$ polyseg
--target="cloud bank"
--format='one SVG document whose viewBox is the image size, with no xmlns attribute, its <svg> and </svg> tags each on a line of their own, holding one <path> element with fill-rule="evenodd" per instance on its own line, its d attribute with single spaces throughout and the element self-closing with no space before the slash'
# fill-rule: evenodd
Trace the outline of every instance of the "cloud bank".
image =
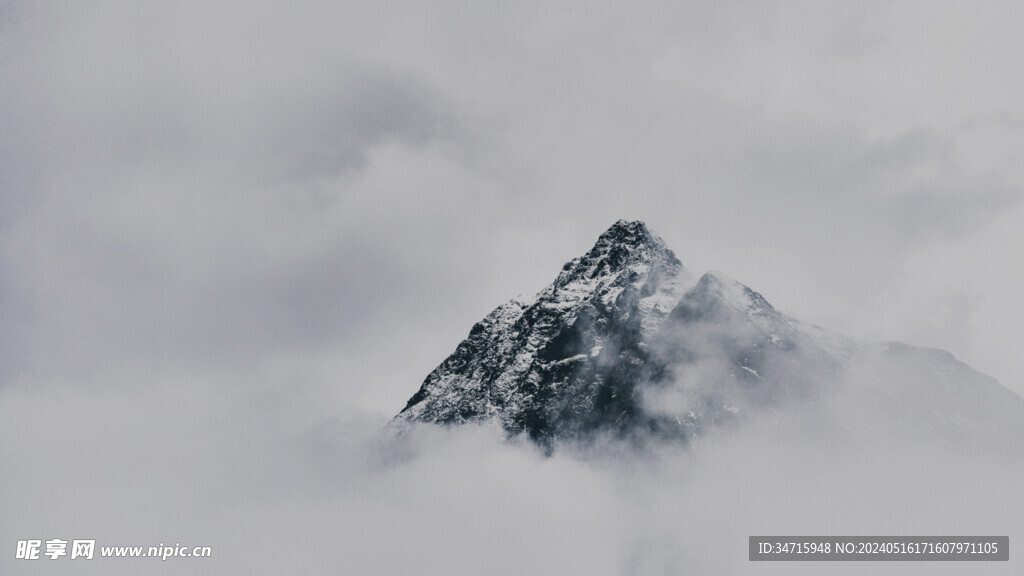
<svg viewBox="0 0 1024 576">
<path fill-rule="evenodd" d="M 352 3 L 177 2 L 172 5 L 0 2 L 0 482 L 1 572 L 54 573 L 47 564 L 13 564 L 12 541 L 34 537 L 105 538 L 144 545 L 177 540 L 215 547 L 210 562 L 60 564 L 69 573 L 334 573 L 342 570 L 397 574 L 451 567 L 456 572 L 672 573 L 684 565 L 715 572 L 745 572 L 745 537 L 754 531 L 1019 532 L 1018 473 L 963 465 L 907 468 L 896 457 L 871 466 L 819 468 L 795 450 L 788 456 L 738 444 L 734 458 L 634 472 L 565 456 L 548 459 L 475 430 L 432 435 L 409 462 L 383 465 L 364 444 L 482 315 L 519 292 L 532 293 L 615 219 L 639 217 L 661 232 L 691 270 L 720 268 L 760 290 L 781 310 L 847 334 L 943 347 L 1020 393 L 1024 376 L 1018 343 L 1021 233 L 1023 83 L 1015 71 L 1019 42 L 1015 3 L 905 2 L 882 8 L 806 3 L 522 3 L 510 7 L 458 1 L 359 6 Z M 826 486 L 846 480 L 872 488 L 843 501 Z M 889 491 L 881 470 L 899 471 L 904 490 Z M 985 496 L 959 501 L 958 486 Z"/>
<path fill-rule="evenodd" d="M 1022 463 L 950 455 L 929 444 L 854 449 L 813 435 L 781 433 L 774 427 L 736 431 L 682 448 L 665 446 L 640 454 L 606 449 L 592 454 L 563 450 L 548 458 L 530 442 L 509 442 L 496 430 L 474 426 L 418 429 L 399 446 L 379 434 L 385 419 L 355 412 L 318 418 L 298 401 L 288 409 L 279 402 L 245 402 L 217 395 L 210 387 L 195 386 L 109 398 L 80 394 L 43 402 L 31 391 L 6 396 L 2 417 L 27 435 L 4 435 L 3 484 L 20 498 L 5 501 L 3 539 L 95 538 L 98 545 L 209 545 L 211 558 L 55 560 L 20 561 L 5 553 L 0 567 L 17 574 L 269 574 L 298 570 L 306 574 L 364 573 L 387 574 L 574 572 L 601 574 L 748 573 L 860 573 L 861 564 L 750 564 L 746 558 L 747 537 L 754 534 L 798 535 L 919 534 L 1010 534 L 1011 542 L 1021 533 L 1024 504 L 1016 488 L 1024 477 Z M 885 574 L 961 574 L 962 563 L 872 564 L 872 570 Z M 984 567 L 1000 574 L 1016 573 L 1013 561 Z M 55 417 L 64 423 L 58 430 L 49 424 Z"/>
</svg>

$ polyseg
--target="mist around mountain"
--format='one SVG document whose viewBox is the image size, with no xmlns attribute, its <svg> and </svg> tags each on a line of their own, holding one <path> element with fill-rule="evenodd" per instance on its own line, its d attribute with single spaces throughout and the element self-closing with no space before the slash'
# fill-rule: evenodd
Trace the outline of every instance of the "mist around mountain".
<svg viewBox="0 0 1024 576">
<path fill-rule="evenodd" d="M 5 501 L 0 529 L 9 543 L 31 537 L 94 538 L 101 544 L 150 545 L 170 541 L 213 547 L 213 558 L 140 564 L 115 559 L 45 564 L 0 557 L 2 574 L 348 574 L 588 574 L 604 576 L 722 575 L 902 575 L 1019 574 L 1017 545 L 1024 532 L 1024 459 L 1012 451 L 1019 401 L 995 383 L 940 351 L 890 343 L 865 343 L 798 322 L 721 273 L 696 276 L 641 226 L 624 222 L 534 298 L 518 299 L 489 315 L 436 371 L 398 419 L 345 404 L 347 389 L 331 379 L 305 393 L 259 385 L 266 365 L 212 380 L 172 378 L 132 394 L 75 392 L 46 396 L 26 387 L 4 392 L 0 420 L 25 433 L 0 436 L 7 459 L 0 476 L 14 498 Z M 747 537 L 773 535 L 1010 535 L 1010 563 L 749 563 Z"/>
<path fill-rule="evenodd" d="M 577 449 L 615 441 L 641 447 L 653 441 L 684 445 L 748 425 L 768 435 L 811 437 L 834 446 L 870 447 L 920 445 L 966 452 L 1024 455 L 1024 401 L 994 380 L 960 362 L 947 352 L 896 342 L 868 342 L 831 332 L 778 311 L 759 293 L 715 270 L 696 277 L 644 223 L 620 220 L 603 233 L 589 252 L 566 263 L 553 282 L 531 298 L 518 298 L 500 306 L 473 327 L 464 341 L 427 378 L 397 417 L 396 422 L 445 424 L 496 423 L 511 437 L 526 436 L 550 452 L 560 445 Z"/>
<path fill-rule="evenodd" d="M 566 263 L 554 281 L 533 297 L 517 297 L 474 325 L 466 339 L 429 376 L 389 425 L 385 441 L 377 435 L 371 457 L 387 479 L 397 473 L 410 508 L 428 507 L 437 527 L 419 532 L 418 551 L 428 556 L 458 548 L 457 562 L 493 567 L 488 554 L 500 559 L 498 570 L 629 575 L 706 574 L 816 575 L 865 573 L 864 563 L 774 562 L 753 564 L 747 560 L 745 544 L 750 535 L 1008 534 L 1012 543 L 1024 533 L 1024 453 L 1024 406 L 1020 397 L 941 350 L 902 343 L 862 341 L 798 320 L 775 308 L 758 292 L 716 270 L 696 276 L 643 223 L 620 221 L 603 233 L 589 252 Z M 872 562 L 869 572 L 882 575 L 955 575 L 980 568 L 977 564 L 930 562 Z M 1013 561 L 982 566 L 986 573 L 1012 575 L 1020 567 Z"/>
</svg>

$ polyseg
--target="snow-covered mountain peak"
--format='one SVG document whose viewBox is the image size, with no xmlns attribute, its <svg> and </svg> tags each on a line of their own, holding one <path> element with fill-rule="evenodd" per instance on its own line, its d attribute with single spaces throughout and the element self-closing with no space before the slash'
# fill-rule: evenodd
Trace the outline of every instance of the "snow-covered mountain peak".
<svg viewBox="0 0 1024 576">
<path fill-rule="evenodd" d="M 538 294 L 537 299 L 543 306 L 567 312 L 574 317 L 582 307 L 593 306 L 606 313 L 617 310 L 627 316 L 631 313 L 638 313 L 642 329 L 647 332 L 655 331 L 693 282 L 693 276 L 682 264 L 661 238 L 651 232 L 643 222 L 619 220 L 599 236 L 593 247 L 585 254 L 566 263 L 553 283 Z"/>
<path fill-rule="evenodd" d="M 585 284 L 595 280 L 610 283 L 622 280 L 634 283 L 645 278 L 652 272 L 656 271 L 674 276 L 684 269 L 681 263 L 660 238 L 652 233 L 643 222 L 620 220 L 600 235 L 593 247 L 583 256 L 566 263 L 554 284 L 556 288 L 562 288 L 570 284 Z"/>
<path fill-rule="evenodd" d="M 977 372 L 919 348 L 873 345 L 805 324 L 776 310 L 761 294 L 719 272 L 708 272 L 696 280 L 661 240 L 641 222 L 620 220 L 605 231 L 587 253 L 566 263 L 554 282 L 531 298 L 517 298 L 501 306 L 472 327 L 466 339 L 426 379 L 397 417 L 397 422 L 455 423 L 496 421 L 511 434 L 523 433 L 549 448 L 558 440 L 582 440 L 599 437 L 687 439 L 757 413 L 773 413 L 783 407 L 823 406 L 840 391 L 857 400 L 830 417 L 838 432 L 858 439 L 887 430 L 937 435 L 960 446 L 1000 438 L 1024 438 L 1024 401 Z"/>
<path fill-rule="evenodd" d="M 629 221 L 621 219 L 612 225 L 603 233 L 599 237 L 594 248 L 614 244 L 624 244 L 632 246 L 638 246 L 644 244 L 650 244 L 665 248 L 663 241 L 652 232 L 643 221 Z"/>
<path fill-rule="evenodd" d="M 777 311 L 762 295 L 743 284 L 717 271 L 709 271 L 698 280 L 692 289 L 685 294 L 672 312 L 672 318 L 681 321 L 694 321 L 714 319 L 720 321 L 742 317 L 760 324 L 773 323 L 788 325 L 793 322 Z"/>
</svg>

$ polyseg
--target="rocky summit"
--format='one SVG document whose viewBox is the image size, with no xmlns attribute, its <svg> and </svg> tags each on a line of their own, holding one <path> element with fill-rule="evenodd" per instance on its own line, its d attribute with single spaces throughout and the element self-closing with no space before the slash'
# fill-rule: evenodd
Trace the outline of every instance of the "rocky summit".
<svg viewBox="0 0 1024 576">
<path fill-rule="evenodd" d="M 396 424 L 497 422 L 511 435 L 524 434 L 549 449 L 561 442 L 613 438 L 639 441 L 654 438 L 685 443 L 711 430 L 726 428 L 757 418 L 779 424 L 779 418 L 794 419 L 818 431 L 866 442 L 886 442 L 896 436 L 939 445 L 968 448 L 996 443 L 1020 454 L 1024 440 L 1024 401 L 992 379 L 969 368 L 944 351 L 895 343 L 871 343 L 843 336 L 797 320 L 775 309 L 760 293 L 715 271 L 696 278 L 643 222 L 619 220 L 600 236 L 591 251 L 566 263 L 554 281 L 532 298 L 509 301 L 475 324 L 453 353 L 431 372 L 397 417 Z"/>
</svg>

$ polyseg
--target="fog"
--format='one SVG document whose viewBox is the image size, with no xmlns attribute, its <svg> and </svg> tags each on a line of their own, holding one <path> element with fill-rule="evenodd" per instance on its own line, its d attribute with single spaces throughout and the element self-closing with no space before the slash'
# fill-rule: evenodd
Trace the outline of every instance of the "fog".
<svg viewBox="0 0 1024 576">
<path fill-rule="evenodd" d="M 165 391 L 112 396 L 78 393 L 43 399 L 32 391 L 7 392 L 1 417 L 11 432 L 3 435 L 5 494 L 2 536 L 7 543 L 26 538 L 97 539 L 97 545 L 155 546 L 161 543 L 212 546 L 211 558 L 122 558 L 15 560 L 11 549 L 0 565 L 11 574 L 278 574 L 282 572 L 402 574 L 476 573 L 709 574 L 855 574 L 866 569 L 858 563 L 748 563 L 746 556 L 749 535 L 1009 535 L 1013 544 L 1024 532 L 1021 464 L 945 453 L 933 444 L 855 447 L 801 432 L 751 426 L 711 436 L 686 448 L 655 446 L 643 454 L 610 446 L 577 451 L 567 448 L 547 457 L 529 441 L 506 440 L 502 432 L 485 427 L 417 428 L 402 440 L 380 432 L 387 421 L 376 414 L 345 413 L 316 417 L 311 406 L 283 407 L 243 397 L 226 398 L 212 387 L 193 385 Z M 872 573 L 960 574 L 964 565 L 935 563 L 874 563 Z M 1016 561 L 983 567 L 988 573 L 1015 574 Z"/>
<path fill-rule="evenodd" d="M 761 292 L 780 310 L 853 336 L 939 346 L 1019 393 L 1024 391 L 1024 356 L 1019 354 L 1022 223 L 1024 83 L 1017 71 L 1019 5 L 1011 2 L 907 2 L 881 7 L 827 3 L 570 2 L 505 5 L 458 1 L 367 4 L 327 2 L 0 2 L 0 547 L 0 574 L 669 573 L 854 573 L 862 565 L 749 564 L 745 539 L 752 534 L 1010 534 L 1012 547 L 1022 534 L 1019 466 L 919 450 L 833 456 L 833 447 L 741 430 L 719 442 L 637 456 L 559 451 L 551 457 L 487 429 L 426 430 L 395 446 L 380 432 L 428 374 L 487 312 L 519 293 L 535 293 L 619 217 L 648 221 L 690 270 L 721 269 Z M 97 545 L 209 545 L 212 559 L 14 560 L 16 541 L 34 539 L 97 539 Z M 962 565 L 876 565 L 870 571 L 957 573 Z M 1020 572 L 1015 560 L 985 570 Z"/>
</svg>

